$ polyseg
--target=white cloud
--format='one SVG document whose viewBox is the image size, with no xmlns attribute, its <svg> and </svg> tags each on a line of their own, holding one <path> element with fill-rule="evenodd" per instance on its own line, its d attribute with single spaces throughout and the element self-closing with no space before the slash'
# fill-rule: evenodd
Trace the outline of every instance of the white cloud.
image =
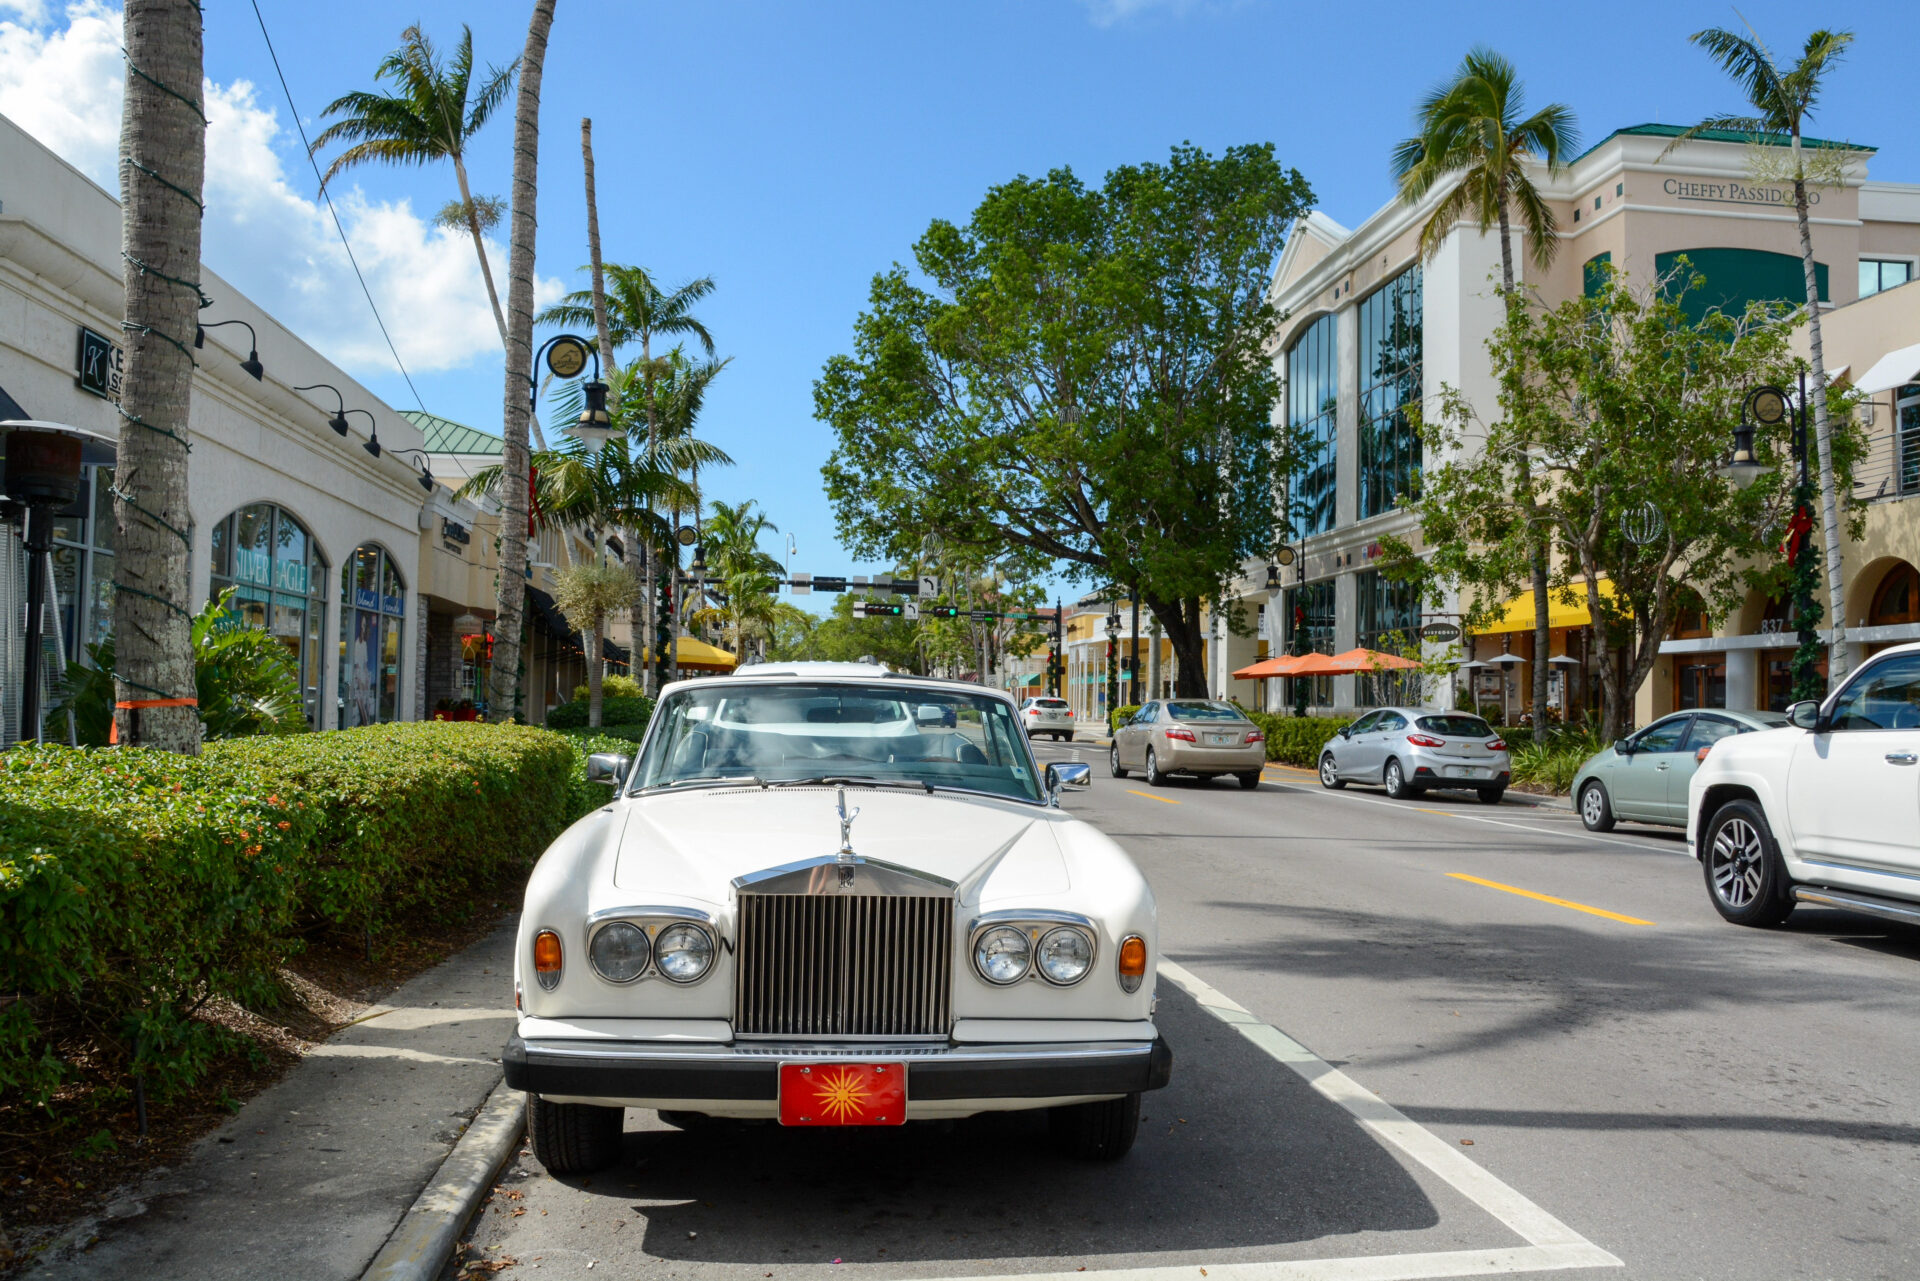
<svg viewBox="0 0 1920 1281">
<path fill-rule="evenodd" d="M 297 140 L 250 81 L 205 85 L 208 126 L 203 260 L 326 356 L 355 373 L 392 371 L 392 358 L 363 299 L 324 205 L 303 195 L 313 184 Z M 411 201 L 371 201 L 360 190 L 335 184 L 334 198 L 362 271 L 409 371 L 426 374 L 499 358 L 499 339 L 470 237 L 435 226 L 415 212 Z M 0 0 L 25 20 L 0 22 L 0 112 L 112 192 L 118 190 L 116 167 L 124 73 L 121 13 L 97 0 L 78 0 L 50 23 L 26 0 Z M 506 250 L 491 239 L 487 248 L 499 287 L 505 289 Z M 559 279 L 537 279 L 536 302 L 542 306 L 564 292 Z M 449 191 L 423 190 L 423 201 L 435 208 L 452 193 L 450 177 L 427 170 L 427 183 L 446 176 Z"/>
<path fill-rule="evenodd" d="M 1173 17 L 1180 17 L 1193 10 L 1200 9 L 1213 10 L 1238 7 L 1251 0 L 1079 0 L 1095 26 L 1108 27 L 1120 24 L 1154 11 L 1161 11 Z"/>
</svg>

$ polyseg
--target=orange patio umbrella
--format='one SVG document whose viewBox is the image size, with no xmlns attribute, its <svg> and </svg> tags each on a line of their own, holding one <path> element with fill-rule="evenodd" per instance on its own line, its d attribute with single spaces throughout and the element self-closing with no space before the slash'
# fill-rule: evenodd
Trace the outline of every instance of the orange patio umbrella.
<svg viewBox="0 0 1920 1281">
<path fill-rule="evenodd" d="M 1283 655 L 1265 659 L 1233 672 L 1233 679 L 1258 679 L 1291 675 L 1300 660 L 1297 656 Z"/>
<path fill-rule="evenodd" d="M 1361 647 L 1332 656 L 1331 661 L 1340 665 L 1337 670 L 1343 673 L 1362 673 L 1389 670 L 1412 670 L 1420 667 L 1419 662 L 1382 651 L 1373 650 Z"/>
</svg>

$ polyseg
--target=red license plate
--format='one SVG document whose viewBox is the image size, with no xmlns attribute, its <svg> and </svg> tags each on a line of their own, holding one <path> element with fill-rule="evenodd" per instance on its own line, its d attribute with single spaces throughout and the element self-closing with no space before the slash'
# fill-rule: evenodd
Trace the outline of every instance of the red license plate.
<svg viewBox="0 0 1920 1281">
<path fill-rule="evenodd" d="M 905 1123 L 905 1067 L 903 1063 L 824 1063 L 782 1063 L 779 1070 L 779 1122 L 789 1126 L 854 1126 L 899 1125 Z"/>
</svg>

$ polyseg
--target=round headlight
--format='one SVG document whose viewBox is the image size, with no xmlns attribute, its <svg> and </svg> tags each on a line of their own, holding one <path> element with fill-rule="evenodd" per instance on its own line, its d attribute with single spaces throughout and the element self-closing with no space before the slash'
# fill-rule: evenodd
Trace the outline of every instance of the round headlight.
<svg viewBox="0 0 1920 1281">
<path fill-rule="evenodd" d="M 627 983 L 637 979 L 646 971 L 651 949 L 646 934 L 637 926 L 621 920 L 607 924 L 596 932 L 589 947 L 589 958 L 592 966 L 601 977 L 616 983 Z"/>
<path fill-rule="evenodd" d="M 700 927 L 689 924 L 674 924 L 662 929 L 656 937 L 654 949 L 656 967 L 661 975 L 674 982 L 685 983 L 695 981 L 704 975 L 713 963 L 714 948 L 710 936 Z"/>
<path fill-rule="evenodd" d="M 990 983 L 1001 985 L 1016 982 L 1027 974 L 1031 965 L 1031 946 L 1027 935 L 1023 930 L 1006 926 L 998 926 L 985 931 L 976 942 L 974 959 L 979 973 Z"/>
<path fill-rule="evenodd" d="M 1081 930 L 1069 927 L 1058 927 L 1041 937 L 1038 948 L 1037 963 L 1043 977 L 1056 985 L 1071 985 L 1084 977 L 1092 965 L 1094 949 L 1093 941 Z"/>
</svg>

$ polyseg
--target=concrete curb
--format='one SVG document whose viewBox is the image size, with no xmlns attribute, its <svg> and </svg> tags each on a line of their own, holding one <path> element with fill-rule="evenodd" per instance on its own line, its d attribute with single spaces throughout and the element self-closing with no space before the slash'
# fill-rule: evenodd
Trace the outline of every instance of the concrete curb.
<svg viewBox="0 0 1920 1281">
<path fill-rule="evenodd" d="M 436 1174 L 405 1215 L 362 1276 L 362 1281 L 435 1281 L 465 1229 L 525 1131 L 525 1095 L 501 1082 L 494 1088 Z"/>
</svg>

